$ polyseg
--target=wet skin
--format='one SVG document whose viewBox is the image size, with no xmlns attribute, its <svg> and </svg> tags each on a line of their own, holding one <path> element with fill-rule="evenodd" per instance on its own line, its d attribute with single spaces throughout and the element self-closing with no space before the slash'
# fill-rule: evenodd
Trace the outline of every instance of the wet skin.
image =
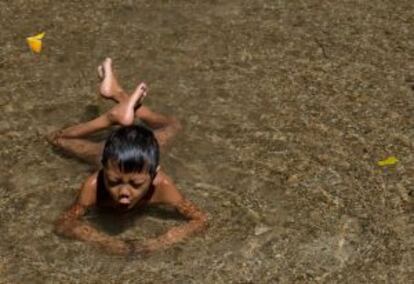
<svg viewBox="0 0 414 284">
<path fill-rule="evenodd" d="M 146 253 L 167 247 L 181 240 L 194 233 L 201 231 L 206 227 L 207 221 L 207 215 L 199 209 L 179 192 L 172 181 L 166 174 L 159 170 L 155 178 L 152 182 L 148 173 L 132 173 L 124 174 L 113 169 L 104 172 L 109 178 L 105 181 L 109 186 L 108 191 L 111 197 L 111 201 L 99 204 L 97 198 L 97 172 L 90 176 L 80 190 L 78 197 L 74 204 L 60 216 L 56 223 L 56 232 L 62 235 L 78 239 L 104 249 L 108 252 L 118 254 L 125 254 Z M 164 234 L 154 239 L 150 239 L 143 243 L 132 242 L 128 242 L 115 238 L 97 230 L 81 219 L 91 207 L 110 206 L 121 211 L 125 211 L 145 205 L 156 205 L 158 204 L 167 205 L 175 209 L 186 218 L 189 222 L 183 225 L 173 227 Z M 145 202 L 140 202 L 150 186 L 154 186 L 154 192 L 150 199 Z M 115 180 L 116 184 L 110 185 Z"/>
<path fill-rule="evenodd" d="M 168 247 L 205 228 L 207 223 L 207 215 L 180 193 L 171 178 L 158 168 L 153 180 L 148 172 L 124 173 L 116 164 L 110 161 L 107 167 L 103 169 L 105 187 L 109 194 L 109 200 L 102 201 L 97 199 L 98 171 L 87 178 L 80 190 L 77 198 L 71 207 L 60 215 L 55 225 L 55 230 L 58 234 L 84 241 L 111 253 L 120 254 L 136 254 L 145 253 Z M 113 74 L 111 64 L 104 64 L 102 68 L 103 82 L 100 91 L 105 90 L 103 97 L 113 100 L 117 103 L 110 111 L 89 122 L 81 123 L 50 134 L 47 139 L 51 144 L 75 156 L 98 166 L 104 144 L 89 141 L 84 137 L 117 124 L 123 126 L 131 125 L 134 121 L 134 117 L 138 117 L 154 130 L 154 135 L 162 149 L 181 128 L 180 124 L 175 118 L 156 113 L 141 104 L 143 98 L 147 95 L 148 89 L 145 83 L 139 84 L 131 96 L 127 95 L 120 86 Z M 89 208 L 107 206 L 123 212 L 138 208 L 143 205 L 156 205 L 158 204 L 166 205 L 174 208 L 189 221 L 185 224 L 170 228 L 165 234 L 141 243 L 121 240 L 98 230 L 86 222 L 83 218 Z M 154 190 L 150 198 L 146 200 L 145 195 L 151 188 Z"/>
</svg>

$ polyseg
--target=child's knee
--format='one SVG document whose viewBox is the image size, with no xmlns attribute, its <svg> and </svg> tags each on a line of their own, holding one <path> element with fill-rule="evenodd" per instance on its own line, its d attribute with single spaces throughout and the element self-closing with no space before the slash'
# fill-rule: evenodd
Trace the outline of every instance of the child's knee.
<svg viewBox="0 0 414 284">
<path fill-rule="evenodd" d="M 49 143 L 55 146 L 59 147 L 60 145 L 60 141 L 63 137 L 61 131 L 54 131 L 50 133 L 49 133 L 46 138 Z"/>
</svg>

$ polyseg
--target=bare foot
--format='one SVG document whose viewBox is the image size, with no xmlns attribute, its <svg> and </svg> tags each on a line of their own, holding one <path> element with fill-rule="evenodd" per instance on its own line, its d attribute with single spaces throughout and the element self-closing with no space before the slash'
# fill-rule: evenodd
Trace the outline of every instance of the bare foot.
<svg viewBox="0 0 414 284">
<path fill-rule="evenodd" d="M 134 110 L 138 108 L 142 103 L 142 102 L 147 95 L 148 93 L 148 86 L 146 85 L 147 84 L 143 82 L 141 83 L 140 83 L 130 97 L 131 101 L 131 103 L 134 102 L 132 107 Z"/>
<path fill-rule="evenodd" d="M 111 99 L 120 102 L 126 99 L 126 96 L 123 90 L 117 81 L 117 80 L 112 69 L 112 58 L 106 58 L 101 65 L 97 69 L 99 77 L 102 81 L 99 88 L 100 94 L 105 98 Z"/>
<path fill-rule="evenodd" d="M 141 83 L 136 89 L 133 94 L 124 101 L 121 102 L 109 111 L 108 115 L 110 120 L 115 123 L 125 126 L 131 125 L 134 122 L 135 110 L 138 106 L 139 107 L 145 97 L 146 97 L 148 89 L 146 83 Z"/>
</svg>

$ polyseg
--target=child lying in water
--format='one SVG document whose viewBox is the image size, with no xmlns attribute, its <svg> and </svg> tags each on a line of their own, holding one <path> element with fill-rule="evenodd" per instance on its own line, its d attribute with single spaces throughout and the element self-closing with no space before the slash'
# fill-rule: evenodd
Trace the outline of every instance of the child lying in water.
<svg viewBox="0 0 414 284">
<path fill-rule="evenodd" d="M 50 134 L 47 139 L 54 145 L 84 160 L 98 165 L 100 169 L 87 178 L 80 191 L 74 204 L 58 218 L 55 229 L 58 234 L 84 241 L 112 253 L 121 254 L 136 254 L 145 253 L 165 248 L 206 227 L 207 215 L 199 209 L 179 192 L 171 179 L 159 168 L 159 146 L 163 148 L 181 127 L 176 119 L 152 112 L 149 108 L 141 105 L 143 99 L 147 94 L 148 90 L 146 85 L 142 83 L 138 86 L 131 96 L 127 95 L 119 85 L 112 70 L 111 59 L 107 58 L 98 69 L 98 73 L 101 79 L 100 92 L 102 96 L 114 101 L 118 104 L 106 113 L 91 121 L 73 126 Z M 190 221 L 186 224 L 169 229 L 165 234 L 142 243 L 134 241 L 125 241 L 108 235 L 96 229 L 81 219 L 90 207 L 109 208 L 115 211 L 123 212 L 146 205 L 161 204 L 171 206 Z M 86 136 L 114 125 L 122 126 L 111 133 L 105 143 L 95 143 L 82 138 Z M 133 124 L 135 116 L 139 118 L 150 127 L 154 129 L 154 132 L 145 127 Z"/>
</svg>

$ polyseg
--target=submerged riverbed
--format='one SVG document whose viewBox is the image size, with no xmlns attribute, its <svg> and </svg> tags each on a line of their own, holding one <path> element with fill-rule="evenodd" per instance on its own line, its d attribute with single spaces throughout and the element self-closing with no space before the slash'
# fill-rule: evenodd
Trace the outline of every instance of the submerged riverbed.
<svg viewBox="0 0 414 284">
<path fill-rule="evenodd" d="M 19 1 L 0 1 L 0 20 L 2 27 L 0 57 L 0 171 L 0 283 L 290 283 L 294 282 L 351 283 L 409 283 L 414 274 L 413 260 L 414 95 L 406 81 L 414 77 L 414 1 L 269 1 L 265 0 L 157 1 Z M 130 91 L 142 80 L 148 83 L 151 92 L 145 103 L 155 110 L 177 116 L 184 126 L 184 131 L 162 157 L 163 168 L 173 177 L 184 194 L 210 214 L 210 227 L 206 232 L 174 247 L 143 259 L 128 259 L 106 255 L 82 243 L 58 237 L 51 230 L 59 213 L 70 205 L 89 170 L 88 166 L 54 151 L 43 137 L 49 131 L 92 118 L 110 106 L 97 100 L 97 66 L 107 56 L 112 57 L 121 82 Z M 151 209 L 136 218 L 119 236 L 145 238 L 158 235 L 169 227 L 182 221 L 158 209 Z M 31 54 L 24 38 L 45 30 L 44 49 L 40 55 Z M 377 161 L 394 155 L 400 160 L 395 166 L 379 167 Z"/>
</svg>

